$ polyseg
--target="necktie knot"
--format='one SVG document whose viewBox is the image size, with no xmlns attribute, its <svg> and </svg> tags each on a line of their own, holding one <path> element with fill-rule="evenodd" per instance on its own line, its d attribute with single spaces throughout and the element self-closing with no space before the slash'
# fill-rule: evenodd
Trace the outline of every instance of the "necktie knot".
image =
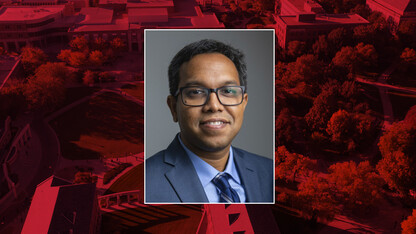
<svg viewBox="0 0 416 234">
<path fill-rule="evenodd" d="M 220 191 L 220 202 L 229 202 L 227 203 L 236 202 L 241 202 L 237 193 L 230 185 L 228 181 L 229 177 L 230 177 L 229 174 L 225 173 L 220 173 L 215 176 L 213 180 L 212 180 L 214 184 Z"/>
</svg>

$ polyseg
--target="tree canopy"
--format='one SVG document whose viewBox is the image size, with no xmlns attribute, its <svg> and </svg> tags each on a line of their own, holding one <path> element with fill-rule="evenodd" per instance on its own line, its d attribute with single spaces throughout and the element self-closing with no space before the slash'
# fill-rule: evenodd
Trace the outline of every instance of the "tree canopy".
<svg viewBox="0 0 416 234">
<path fill-rule="evenodd" d="M 390 127 L 389 131 L 385 132 L 381 138 L 378 145 L 383 158 L 377 163 L 377 168 L 380 174 L 390 187 L 404 194 L 408 194 L 411 189 L 415 191 L 416 187 L 416 125 L 410 124 L 404 121 L 395 123 Z"/>
</svg>

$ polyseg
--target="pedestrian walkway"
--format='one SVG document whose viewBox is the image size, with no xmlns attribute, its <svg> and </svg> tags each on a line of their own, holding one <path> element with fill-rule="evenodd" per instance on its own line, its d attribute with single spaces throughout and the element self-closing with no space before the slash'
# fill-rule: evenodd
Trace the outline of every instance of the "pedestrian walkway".
<svg viewBox="0 0 416 234">
<path fill-rule="evenodd" d="M 378 88 L 380 96 L 382 103 L 384 117 L 383 126 L 383 130 L 388 130 L 394 121 L 394 115 L 392 106 L 391 101 L 389 95 L 389 90 L 391 89 L 404 92 L 416 93 L 416 90 L 411 89 L 407 88 L 393 86 L 386 83 L 386 81 L 393 72 L 397 68 L 398 64 L 397 62 L 393 62 L 378 78 L 377 82 L 368 81 L 360 78 L 355 78 L 359 82 L 369 84 L 374 86 Z"/>
</svg>

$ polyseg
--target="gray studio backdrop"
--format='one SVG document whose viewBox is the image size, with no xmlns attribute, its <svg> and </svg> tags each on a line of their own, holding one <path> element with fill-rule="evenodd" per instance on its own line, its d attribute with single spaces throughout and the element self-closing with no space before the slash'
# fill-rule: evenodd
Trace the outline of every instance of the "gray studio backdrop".
<svg viewBox="0 0 416 234">
<path fill-rule="evenodd" d="M 179 131 L 178 123 L 173 122 L 171 114 L 166 102 L 169 91 L 168 77 L 167 72 L 170 61 L 178 51 L 188 44 L 203 39 L 214 39 L 229 44 L 245 53 L 248 75 L 247 81 L 248 85 L 248 102 L 245 112 L 243 126 L 231 145 L 273 159 L 274 151 L 274 76 L 274 30 L 145 30 L 145 36 L 145 157 L 147 158 L 162 150 L 166 149 Z"/>
</svg>

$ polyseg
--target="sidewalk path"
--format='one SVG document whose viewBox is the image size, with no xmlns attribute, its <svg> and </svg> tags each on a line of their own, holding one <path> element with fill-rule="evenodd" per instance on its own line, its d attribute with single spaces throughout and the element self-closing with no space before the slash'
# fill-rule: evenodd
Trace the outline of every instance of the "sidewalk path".
<svg viewBox="0 0 416 234">
<path fill-rule="evenodd" d="M 359 82 L 369 84 L 374 86 L 378 88 L 380 96 L 382 103 L 383 111 L 384 115 L 383 130 L 388 130 L 394 121 L 394 115 L 392 106 L 390 98 L 388 93 L 389 89 L 404 92 L 412 93 L 416 94 L 416 90 L 408 88 L 399 87 L 386 84 L 386 81 L 397 67 L 399 62 L 393 62 L 378 78 L 377 82 L 369 81 L 365 80 L 361 78 L 355 78 Z"/>
</svg>

